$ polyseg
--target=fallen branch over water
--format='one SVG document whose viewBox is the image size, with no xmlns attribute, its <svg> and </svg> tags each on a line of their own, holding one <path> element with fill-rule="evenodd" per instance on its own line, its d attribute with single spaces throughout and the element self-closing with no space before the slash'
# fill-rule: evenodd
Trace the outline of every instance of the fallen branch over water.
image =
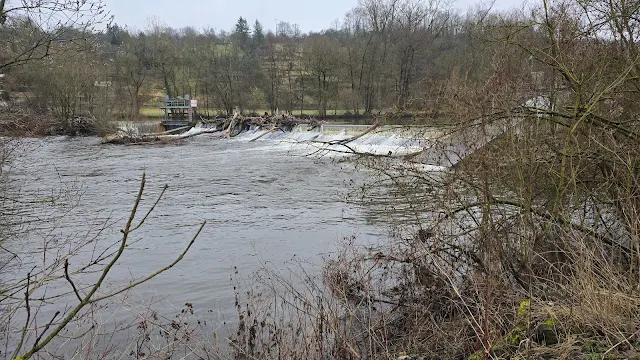
<svg viewBox="0 0 640 360">
<path fill-rule="evenodd" d="M 327 153 L 331 152 L 349 154 L 363 155 L 380 157 L 384 157 L 391 156 L 391 154 L 387 155 L 382 155 L 374 154 L 367 152 L 358 151 L 348 144 L 354 141 L 359 139 L 368 134 L 372 132 L 380 126 L 380 122 L 378 119 L 374 124 L 365 131 L 355 136 L 349 138 L 338 140 L 326 141 L 310 140 L 309 143 L 315 144 L 319 144 L 322 146 L 307 156 L 315 156 L 321 153 Z M 341 146 L 347 149 L 346 150 L 342 149 L 342 150 L 328 147 L 331 146 Z"/>
</svg>

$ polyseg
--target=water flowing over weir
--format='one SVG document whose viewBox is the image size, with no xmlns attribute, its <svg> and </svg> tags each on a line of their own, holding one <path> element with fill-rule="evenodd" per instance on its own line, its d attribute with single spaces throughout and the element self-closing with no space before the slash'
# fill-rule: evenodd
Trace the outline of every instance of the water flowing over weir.
<svg viewBox="0 0 640 360">
<path fill-rule="evenodd" d="M 276 127 L 267 128 L 255 125 L 245 125 L 235 130 L 216 131 L 215 129 L 201 126 L 194 127 L 181 134 L 163 134 L 158 137 L 144 134 L 144 129 L 149 129 L 149 124 L 143 124 L 138 128 L 133 124 L 121 124 L 122 131 L 129 134 L 138 134 L 142 139 L 167 141 L 184 139 L 203 134 L 209 134 L 214 137 L 230 137 L 232 132 L 235 139 L 249 141 L 265 140 L 278 142 L 282 145 L 303 145 L 315 151 L 310 154 L 316 155 L 363 154 L 395 157 L 410 155 L 414 165 L 423 165 L 424 170 L 444 170 L 452 166 L 506 132 L 519 126 L 520 120 L 515 119 L 497 121 L 486 124 L 480 122 L 460 128 L 446 127 L 409 126 L 332 124 L 296 125 L 289 132 Z M 136 135 L 134 135 L 131 142 L 137 142 Z M 124 143 L 130 142 L 124 138 Z"/>
<path fill-rule="evenodd" d="M 268 128 L 255 125 L 245 125 L 242 129 L 234 131 L 233 139 L 240 141 L 265 141 L 291 147 L 301 145 L 318 150 L 326 150 L 334 155 L 360 153 L 376 155 L 405 155 L 419 152 L 432 147 L 444 133 L 442 129 L 436 128 L 396 126 L 380 126 L 337 124 L 320 124 L 315 126 L 303 124 L 294 126 L 290 131 L 285 131 L 278 128 Z M 230 137 L 229 130 L 216 131 L 216 129 L 201 125 L 190 128 L 180 134 L 156 133 L 149 133 L 149 129 L 154 129 L 154 123 L 123 123 L 119 124 L 121 134 L 107 137 L 103 142 L 110 143 L 139 143 L 148 144 L 154 141 L 167 142 L 184 139 L 205 134 L 214 138 Z"/>
<path fill-rule="evenodd" d="M 238 138 L 244 140 L 261 139 L 280 142 L 291 145 L 306 145 L 312 148 L 322 148 L 340 153 L 351 150 L 362 153 L 367 153 L 379 155 L 396 154 L 407 154 L 422 150 L 429 145 L 429 137 L 423 135 L 417 136 L 409 128 L 395 127 L 383 127 L 349 143 L 349 149 L 337 143 L 360 135 L 371 127 L 364 125 L 335 125 L 331 124 L 314 127 L 307 125 L 298 125 L 290 132 L 276 131 L 272 132 L 258 128 L 251 129 L 240 134 Z M 436 137 L 439 133 L 434 129 L 431 137 Z"/>
</svg>

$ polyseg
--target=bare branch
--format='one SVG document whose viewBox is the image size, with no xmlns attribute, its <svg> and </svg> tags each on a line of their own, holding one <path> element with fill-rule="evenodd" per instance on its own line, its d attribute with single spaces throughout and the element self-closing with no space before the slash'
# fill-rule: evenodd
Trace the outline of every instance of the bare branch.
<svg viewBox="0 0 640 360">
<path fill-rule="evenodd" d="M 69 265 L 68 259 L 65 259 L 65 263 L 64 267 L 65 277 L 70 284 L 71 284 L 73 291 L 80 302 L 84 301 L 83 300 L 78 291 L 75 285 L 71 279 L 69 275 L 68 269 Z"/>
</svg>

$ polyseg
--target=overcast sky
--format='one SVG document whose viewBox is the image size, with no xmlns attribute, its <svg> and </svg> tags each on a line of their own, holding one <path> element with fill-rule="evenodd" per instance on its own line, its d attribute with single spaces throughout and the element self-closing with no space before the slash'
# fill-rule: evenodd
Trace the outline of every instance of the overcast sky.
<svg viewBox="0 0 640 360">
<path fill-rule="evenodd" d="M 211 28 L 217 30 L 231 30 L 240 16 L 246 18 L 252 26 L 256 18 L 262 23 L 264 30 L 274 30 L 277 21 L 284 21 L 298 24 L 303 32 L 318 31 L 329 28 L 334 20 L 341 20 L 346 13 L 356 6 L 358 0 L 201 0 L 103 0 L 115 18 L 115 22 L 120 25 L 125 25 L 131 30 L 144 30 L 147 26 L 150 19 L 154 18 L 165 24 L 175 28 L 181 28 L 191 26 L 197 29 Z M 465 10 L 476 2 L 473 0 L 458 0 L 452 4 L 454 8 Z M 501 9 L 508 8 L 516 2 L 508 0 L 496 0 L 494 8 Z"/>
</svg>

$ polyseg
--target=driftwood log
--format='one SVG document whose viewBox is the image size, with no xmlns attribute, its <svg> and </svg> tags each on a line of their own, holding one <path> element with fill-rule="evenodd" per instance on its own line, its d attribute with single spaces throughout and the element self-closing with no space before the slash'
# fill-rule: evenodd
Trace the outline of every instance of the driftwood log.
<svg viewBox="0 0 640 360">
<path fill-rule="evenodd" d="M 151 134 L 141 134 L 133 135 L 122 133 L 105 136 L 102 140 L 102 144 L 122 144 L 129 145 L 160 144 L 169 143 L 186 139 L 199 135 L 207 133 L 214 133 L 219 131 L 215 129 L 203 128 L 190 128 L 192 129 L 182 134 L 170 134 L 170 132 Z"/>
<path fill-rule="evenodd" d="M 226 131 L 228 137 L 233 137 L 252 126 L 258 126 L 262 128 L 270 128 L 272 132 L 275 129 L 279 129 L 283 131 L 290 131 L 297 126 L 303 124 L 309 125 L 313 127 L 317 126 L 321 123 L 314 119 L 302 119 L 288 115 L 281 115 L 270 117 L 247 117 L 236 115 L 227 119 L 215 119 L 211 122 L 204 122 L 208 125 L 212 125 L 222 131 Z"/>
</svg>

